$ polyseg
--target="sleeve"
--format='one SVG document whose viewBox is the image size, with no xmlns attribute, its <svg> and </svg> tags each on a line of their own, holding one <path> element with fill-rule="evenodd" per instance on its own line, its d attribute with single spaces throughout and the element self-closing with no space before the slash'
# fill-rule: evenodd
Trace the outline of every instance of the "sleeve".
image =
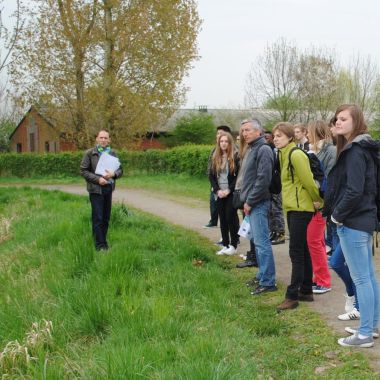
<svg viewBox="0 0 380 380">
<path fill-rule="evenodd" d="M 246 204 L 253 206 L 262 199 L 263 195 L 269 192 L 269 187 L 271 182 L 274 160 L 272 149 L 269 146 L 265 145 L 259 148 L 260 149 L 257 155 L 256 161 L 257 163 L 257 176 L 253 185 L 247 196 Z"/>
<path fill-rule="evenodd" d="M 360 147 L 356 147 L 352 146 L 351 151 L 346 153 L 351 156 L 348 156 L 345 162 L 345 170 L 347 177 L 343 196 L 336 206 L 331 216 L 338 222 L 343 223 L 347 216 L 351 214 L 355 207 L 361 199 L 364 191 L 366 167 L 366 160 L 363 152 L 359 151 Z"/>
<path fill-rule="evenodd" d="M 99 178 L 100 176 L 96 175 L 93 171 L 95 170 L 92 167 L 91 158 L 91 154 L 92 150 L 88 150 L 85 154 L 81 162 L 80 169 L 80 175 L 85 178 L 86 181 L 91 183 L 98 184 Z"/>
<path fill-rule="evenodd" d="M 240 159 L 238 154 L 237 152 L 234 156 L 234 162 L 235 168 L 233 178 L 230 184 L 229 183 L 229 187 L 231 194 L 234 190 L 236 185 L 237 177 L 239 172 L 240 166 Z"/>
<path fill-rule="evenodd" d="M 212 190 L 215 194 L 220 190 L 217 178 L 217 174 L 213 171 L 211 166 L 210 164 L 210 168 L 208 171 L 208 175 L 209 179 L 212 189 Z"/>
<path fill-rule="evenodd" d="M 210 153 L 208 158 L 207 169 L 207 173 L 206 171 L 207 176 L 210 176 L 212 167 L 212 159 L 215 149 L 215 147 Z"/>
<path fill-rule="evenodd" d="M 336 161 L 336 148 L 333 146 L 331 146 L 327 149 L 325 158 L 323 164 L 326 177 L 327 177 L 330 172 Z"/>
<path fill-rule="evenodd" d="M 297 149 L 292 152 L 290 158 L 295 173 L 299 179 L 302 185 L 306 190 L 309 194 L 313 202 L 318 202 L 323 203 L 323 199 L 320 197 L 319 190 L 314 180 L 312 172 L 310 168 L 309 159 L 307 156 L 307 154 L 298 149 Z"/>
</svg>

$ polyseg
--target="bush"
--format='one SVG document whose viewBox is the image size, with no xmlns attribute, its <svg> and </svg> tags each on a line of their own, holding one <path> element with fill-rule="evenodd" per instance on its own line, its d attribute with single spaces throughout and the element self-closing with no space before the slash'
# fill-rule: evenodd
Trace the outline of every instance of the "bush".
<svg viewBox="0 0 380 380">
<path fill-rule="evenodd" d="M 212 147 L 208 146 L 187 145 L 167 150 L 125 151 L 118 152 L 120 160 L 126 173 L 137 172 L 160 173 L 184 173 L 192 175 L 200 176 L 205 174 L 207 166 L 208 157 Z M 56 177 L 72 177 L 79 176 L 80 164 L 83 156 L 83 152 L 49 154 L 0 154 L 0 176 L 33 177 L 33 176 Z"/>
<path fill-rule="evenodd" d="M 182 118 L 178 121 L 176 126 L 173 131 L 173 137 L 177 145 L 181 145 L 190 143 L 193 144 L 212 144 L 215 139 L 215 132 L 216 134 L 215 126 L 212 115 L 197 112 L 189 115 Z"/>
</svg>

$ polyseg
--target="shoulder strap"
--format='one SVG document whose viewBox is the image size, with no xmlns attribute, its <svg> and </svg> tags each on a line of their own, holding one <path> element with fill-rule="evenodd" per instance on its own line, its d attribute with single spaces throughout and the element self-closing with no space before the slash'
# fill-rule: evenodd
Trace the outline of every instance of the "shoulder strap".
<svg viewBox="0 0 380 380">
<path fill-rule="evenodd" d="M 306 154 L 308 153 L 305 152 L 300 148 L 296 146 L 297 147 L 294 147 L 290 150 L 289 155 L 288 171 L 290 171 L 292 180 L 292 183 L 294 183 L 294 168 L 291 162 L 291 157 L 292 153 L 296 150 L 300 150 Z"/>
</svg>

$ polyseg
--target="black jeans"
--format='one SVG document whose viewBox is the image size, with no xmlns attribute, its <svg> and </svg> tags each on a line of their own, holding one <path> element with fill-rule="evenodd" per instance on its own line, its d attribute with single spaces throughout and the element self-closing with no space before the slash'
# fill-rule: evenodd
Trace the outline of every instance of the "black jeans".
<svg viewBox="0 0 380 380">
<path fill-rule="evenodd" d="M 228 247 L 230 244 L 236 248 L 239 237 L 238 235 L 239 227 L 239 221 L 237 211 L 232 204 L 232 192 L 225 198 L 218 198 L 216 202 L 220 223 L 220 227 L 222 236 L 222 240 L 223 246 Z"/>
<path fill-rule="evenodd" d="M 290 241 L 289 242 L 289 253 L 292 265 L 291 282 L 286 291 L 286 298 L 294 300 L 298 300 L 298 292 L 305 294 L 312 294 L 312 264 L 307 242 L 307 227 L 313 215 L 313 212 L 307 212 L 289 211 L 287 214 L 287 220 L 288 224 Z"/>
<path fill-rule="evenodd" d="M 216 202 L 215 197 L 215 195 L 213 191 L 211 191 L 210 196 L 210 223 L 215 226 L 217 226 L 218 222 L 218 211 Z"/>
<path fill-rule="evenodd" d="M 102 194 L 90 193 L 90 200 L 92 208 L 92 231 L 95 242 L 95 246 L 97 250 L 104 248 L 108 249 L 107 235 L 110 217 L 111 213 L 112 201 L 112 185 L 107 185 L 102 188 Z"/>
</svg>

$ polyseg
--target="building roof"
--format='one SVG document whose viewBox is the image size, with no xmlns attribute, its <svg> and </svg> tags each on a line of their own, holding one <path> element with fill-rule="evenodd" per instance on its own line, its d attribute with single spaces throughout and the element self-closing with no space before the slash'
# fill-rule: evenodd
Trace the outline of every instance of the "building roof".
<svg viewBox="0 0 380 380">
<path fill-rule="evenodd" d="M 26 112 L 9 137 L 9 139 L 11 139 L 17 130 L 22 124 L 28 115 L 34 110 L 49 126 L 54 127 L 54 125 L 50 119 L 45 115 L 41 109 L 36 109 L 38 108 L 33 105 L 32 104 L 27 112 Z"/>
</svg>

